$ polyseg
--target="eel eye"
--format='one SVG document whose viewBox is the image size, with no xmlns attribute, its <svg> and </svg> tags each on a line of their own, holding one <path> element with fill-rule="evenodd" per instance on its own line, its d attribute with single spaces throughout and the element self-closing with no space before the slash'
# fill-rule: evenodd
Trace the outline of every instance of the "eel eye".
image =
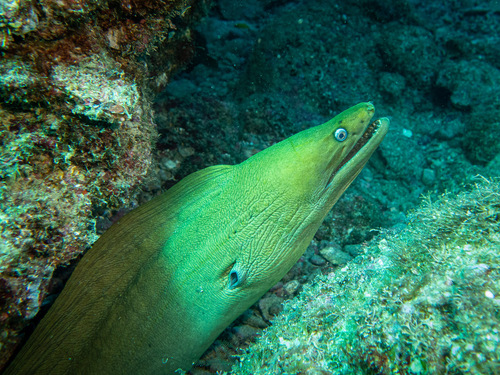
<svg viewBox="0 0 500 375">
<path fill-rule="evenodd" d="M 346 139 L 348 134 L 345 128 L 339 128 L 335 131 L 334 135 L 335 139 L 340 142 L 342 142 Z"/>
</svg>

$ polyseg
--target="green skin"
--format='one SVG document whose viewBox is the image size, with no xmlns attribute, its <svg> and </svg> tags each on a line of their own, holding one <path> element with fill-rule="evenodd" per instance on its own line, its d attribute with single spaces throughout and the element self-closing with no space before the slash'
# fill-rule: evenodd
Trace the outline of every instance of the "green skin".
<svg viewBox="0 0 500 375">
<path fill-rule="evenodd" d="M 301 132 L 255 155 L 239 165 L 210 167 L 188 176 L 164 194 L 128 214 L 105 233 L 81 260 L 63 291 L 5 374 L 169 374 L 180 368 L 187 371 L 226 327 L 286 274 L 303 253 L 329 210 L 359 173 L 386 134 L 389 121 L 381 118 L 378 128 L 367 142 L 363 140 L 353 149 L 367 128 L 374 113 L 374 105 L 362 102 L 324 124 Z M 348 136 L 343 142 L 336 141 L 334 134 L 338 127 L 346 129 Z"/>
</svg>

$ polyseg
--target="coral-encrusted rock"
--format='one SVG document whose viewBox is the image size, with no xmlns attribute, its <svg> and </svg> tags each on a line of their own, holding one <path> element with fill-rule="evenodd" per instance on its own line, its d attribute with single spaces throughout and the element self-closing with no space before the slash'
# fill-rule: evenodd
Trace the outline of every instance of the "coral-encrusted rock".
<svg viewBox="0 0 500 375">
<path fill-rule="evenodd" d="M 344 267 L 305 284 L 302 294 L 284 304 L 283 312 L 274 318 L 271 326 L 240 357 L 240 363 L 233 366 L 232 374 L 246 375 L 295 374 L 496 374 L 500 360 L 500 312 L 500 278 L 497 270 L 500 259 L 500 240 L 498 208 L 500 204 L 500 180 L 479 180 L 470 191 L 444 195 L 433 201 L 425 199 L 421 207 L 412 213 L 407 226 L 401 231 L 386 234 L 368 245 L 363 253 Z"/>
<path fill-rule="evenodd" d="M 72 261 L 96 239 L 96 212 L 106 212 L 134 203 L 137 192 L 152 166 L 152 149 L 156 132 L 149 103 L 153 94 L 167 83 L 171 73 L 190 60 L 194 49 L 189 26 L 205 12 L 208 1 L 178 0 L 159 2 L 146 0 L 114 2 L 105 0 L 59 1 L 6 0 L 0 3 L 0 310 L 2 329 L 0 341 L 0 369 L 21 340 L 20 332 L 39 311 L 55 269 Z"/>
</svg>

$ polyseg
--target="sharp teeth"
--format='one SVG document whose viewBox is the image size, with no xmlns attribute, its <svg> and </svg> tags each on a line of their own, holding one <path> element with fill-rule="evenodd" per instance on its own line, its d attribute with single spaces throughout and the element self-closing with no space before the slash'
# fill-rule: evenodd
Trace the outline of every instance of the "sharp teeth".
<svg viewBox="0 0 500 375">
<path fill-rule="evenodd" d="M 365 142 L 369 140 L 376 132 L 381 124 L 380 119 L 373 121 L 366 130 L 364 134 L 362 135 L 361 140 L 363 140 Z"/>
</svg>

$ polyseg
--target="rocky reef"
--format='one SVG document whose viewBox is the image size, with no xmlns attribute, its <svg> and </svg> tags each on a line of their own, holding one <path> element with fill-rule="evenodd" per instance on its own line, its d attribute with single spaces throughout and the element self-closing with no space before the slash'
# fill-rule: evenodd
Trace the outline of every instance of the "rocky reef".
<svg viewBox="0 0 500 375">
<path fill-rule="evenodd" d="M 476 185 L 456 196 L 447 194 L 434 201 L 428 198 L 410 215 L 408 227 L 400 231 L 387 231 L 376 241 L 372 241 L 357 258 L 338 270 L 318 278 L 306 287 L 298 297 L 285 303 L 283 311 L 258 340 L 240 358 L 240 362 L 232 368 L 234 374 L 442 374 L 496 374 L 500 358 L 500 203 L 500 181 L 479 179 Z"/>
<path fill-rule="evenodd" d="M 189 62 L 193 55 L 194 47 L 191 26 L 207 11 L 208 1 L 200 0 L 150 1 L 126 1 L 118 2 L 105 0 L 55 1 L 8 0 L 0 2 L 0 234 L 0 319 L 2 330 L 0 341 L 0 369 L 22 338 L 21 331 L 39 311 L 47 291 L 57 291 L 61 286 L 53 271 L 58 267 L 68 265 L 96 240 L 97 235 L 109 224 L 112 212 L 136 205 L 139 188 L 154 182 L 154 171 L 153 149 L 156 138 L 156 129 L 150 104 L 155 94 L 165 86 L 174 72 Z"/>
</svg>

